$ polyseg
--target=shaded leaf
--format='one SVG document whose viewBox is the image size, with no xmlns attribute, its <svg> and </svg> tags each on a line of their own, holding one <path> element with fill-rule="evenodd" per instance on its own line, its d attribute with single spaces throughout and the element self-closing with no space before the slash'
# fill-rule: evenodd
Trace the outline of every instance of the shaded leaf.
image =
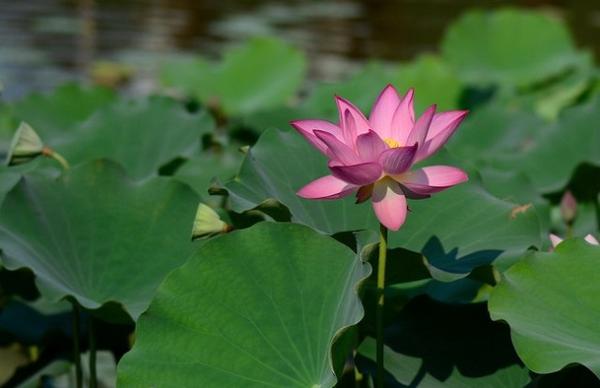
<svg viewBox="0 0 600 388">
<path fill-rule="evenodd" d="M 386 369 L 396 380 L 396 386 L 435 387 L 472 387 L 476 386 L 489 387 L 520 387 L 529 381 L 528 370 L 520 366 L 510 340 L 509 330 L 506 325 L 491 321 L 483 303 L 464 305 L 449 304 L 437 302 L 425 297 L 420 297 L 412 300 L 397 313 L 385 331 L 386 353 Z M 359 353 L 364 357 L 374 359 L 373 339 L 368 339 L 360 346 Z M 360 364 L 367 371 L 372 370 L 372 363 Z"/>
<path fill-rule="evenodd" d="M 133 183 L 118 166 L 106 161 L 96 161 L 73 169 L 58 179 L 32 174 L 26 175 L 7 196 L 0 211 L 0 243 L 4 254 L 3 263 L 9 269 L 28 267 L 35 273 L 38 286 L 43 294 L 51 300 L 56 301 L 66 296 L 72 296 L 86 308 L 95 309 L 110 301 L 120 302 L 134 319 L 146 308 L 158 284 L 168 272 L 182 263 L 193 248 L 188 237 L 199 198 L 184 185 L 162 178 L 155 178 L 142 183 Z"/>
</svg>

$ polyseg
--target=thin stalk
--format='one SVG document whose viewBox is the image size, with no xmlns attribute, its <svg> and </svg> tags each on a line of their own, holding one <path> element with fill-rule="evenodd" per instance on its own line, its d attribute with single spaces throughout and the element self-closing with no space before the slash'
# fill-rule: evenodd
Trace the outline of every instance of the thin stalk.
<svg viewBox="0 0 600 388">
<path fill-rule="evenodd" d="M 573 237 L 573 224 L 572 222 L 568 222 L 566 225 L 566 234 L 567 235 L 564 237 L 568 239 Z"/>
<path fill-rule="evenodd" d="M 75 367 L 76 375 L 76 388 L 83 388 L 83 377 L 81 361 L 80 354 L 80 342 L 79 344 L 80 336 L 80 309 L 79 305 L 77 301 L 72 301 L 73 310 L 72 311 L 72 325 L 73 347 L 73 355 Z"/>
<path fill-rule="evenodd" d="M 377 286 L 377 298 L 378 296 L 376 315 L 376 360 L 377 364 L 376 381 L 376 388 L 384 388 L 384 383 L 385 372 L 384 365 L 384 327 L 383 323 L 384 317 L 384 305 L 385 283 L 385 277 L 387 253 L 387 238 L 388 230 L 384 225 L 380 224 L 380 232 L 379 255 L 378 263 Z"/>
<path fill-rule="evenodd" d="M 55 160 L 61 165 L 64 170 L 69 170 L 70 166 L 67 160 L 61 155 L 59 153 L 48 147 L 44 147 L 43 151 L 42 149 L 42 154 Z"/>
<path fill-rule="evenodd" d="M 96 388 L 97 386 L 96 358 L 97 351 L 96 346 L 96 337 L 95 330 L 94 319 L 90 314 L 89 323 L 89 365 L 90 377 L 89 388 Z"/>
<path fill-rule="evenodd" d="M 598 195 L 598 197 L 596 201 L 594 202 L 595 206 L 596 218 L 596 225 L 599 232 L 600 230 L 600 195 Z"/>
</svg>

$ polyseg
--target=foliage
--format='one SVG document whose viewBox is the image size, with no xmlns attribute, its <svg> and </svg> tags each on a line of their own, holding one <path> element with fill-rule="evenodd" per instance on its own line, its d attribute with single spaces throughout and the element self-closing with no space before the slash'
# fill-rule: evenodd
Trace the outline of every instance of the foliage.
<svg viewBox="0 0 600 388">
<path fill-rule="evenodd" d="M 279 39 L 264 36 L 227 49 L 218 61 L 203 57 L 167 58 L 160 64 L 157 95 L 131 98 L 103 88 L 66 85 L 46 94 L 34 94 L 17 101 L 0 101 L 0 153 L 6 157 L 15 131 L 20 125 L 35 142 L 15 166 L 0 166 L 0 353 L 15 361 L 0 369 L 10 385 L 34 386 L 47 381 L 69 383 L 75 376 L 70 344 L 77 338 L 85 355 L 94 337 L 102 350 L 99 380 L 110 386 L 117 377 L 121 386 L 369 386 L 375 355 L 374 329 L 378 223 L 368 202 L 357 205 L 353 197 L 335 201 L 308 201 L 295 195 L 304 184 L 329 172 L 324 158 L 287 124 L 292 119 L 338 119 L 333 95 L 343 96 L 368 113 L 380 89 L 390 82 L 403 92 L 414 86 L 417 114 L 436 102 L 439 110 L 470 109 L 469 115 L 445 149 L 435 154 L 433 164 L 457 165 L 469 172 L 469 182 L 425 200 L 409 200 L 410 216 L 398 232 L 390 233 L 385 315 L 387 380 L 390 386 L 436 387 L 597 385 L 600 367 L 597 321 L 600 249 L 576 238 L 600 232 L 600 100 L 597 94 L 597 69 L 586 52 L 576 48 L 563 22 L 532 10 L 470 11 L 449 28 L 438 52 L 401 63 L 372 61 L 338 82 L 306 82 L 306 54 Z M 575 197 L 574 218 L 563 219 L 558 206 L 566 190 Z M 568 238 L 550 253 L 549 232 Z M 49 157 L 54 152 L 65 157 L 71 167 L 66 170 Z M 71 319 L 80 320 L 79 332 L 72 331 Z"/>
</svg>

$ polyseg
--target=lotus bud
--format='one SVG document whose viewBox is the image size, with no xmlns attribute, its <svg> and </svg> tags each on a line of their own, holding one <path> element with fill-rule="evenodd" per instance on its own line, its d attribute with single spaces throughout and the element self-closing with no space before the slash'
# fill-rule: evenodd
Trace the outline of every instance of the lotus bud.
<svg viewBox="0 0 600 388">
<path fill-rule="evenodd" d="M 575 198 L 570 191 L 566 191 L 563 196 L 561 200 L 560 206 L 560 210 L 563 221 L 567 224 L 572 224 L 576 217 L 577 213 L 577 202 Z"/>
<path fill-rule="evenodd" d="M 21 122 L 12 140 L 6 161 L 6 165 L 16 165 L 26 163 L 43 154 L 44 150 L 44 145 L 40 137 L 30 125 L 24 122 Z"/>
<path fill-rule="evenodd" d="M 200 203 L 198 206 L 192 229 L 192 240 L 208 237 L 218 234 L 230 232 L 233 228 L 223 221 L 222 221 L 218 213 L 206 204 Z"/>
</svg>

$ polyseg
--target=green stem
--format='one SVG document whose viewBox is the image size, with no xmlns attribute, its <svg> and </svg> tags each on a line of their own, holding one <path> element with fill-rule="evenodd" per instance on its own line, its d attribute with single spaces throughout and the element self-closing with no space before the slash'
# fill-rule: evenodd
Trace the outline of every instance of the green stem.
<svg viewBox="0 0 600 388">
<path fill-rule="evenodd" d="M 566 233 L 565 238 L 567 238 L 568 239 L 573 237 L 573 224 L 570 222 L 566 224 Z"/>
<path fill-rule="evenodd" d="M 376 326 L 376 359 L 377 363 L 376 384 L 376 388 L 384 388 L 384 370 L 384 327 L 383 323 L 384 317 L 384 305 L 385 283 L 385 278 L 387 251 L 387 238 L 388 230 L 384 225 L 380 224 L 380 232 L 379 255 L 378 263 L 377 286 L 377 295 Z"/>
<path fill-rule="evenodd" d="M 598 195 L 598 197 L 596 201 L 594 202 L 596 215 L 596 222 L 597 230 L 600 231 L 600 195 Z"/>
<path fill-rule="evenodd" d="M 76 388 L 83 388 L 83 377 L 81 361 L 80 354 L 80 346 L 79 342 L 80 336 L 80 308 L 78 302 L 73 300 L 72 303 L 73 308 L 72 313 L 72 325 L 73 347 L 73 355 L 75 367 L 76 375 Z"/>
<path fill-rule="evenodd" d="M 97 386 L 96 358 L 96 339 L 95 330 L 94 319 L 90 314 L 89 323 L 89 363 L 90 377 L 89 388 L 96 388 Z"/>
<path fill-rule="evenodd" d="M 70 166 L 67 160 L 61 155 L 59 153 L 48 147 L 45 147 L 42 152 L 42 154 L 55 160 L 61 165 L 64 170 L 69 170 Z"/>
</svg>

